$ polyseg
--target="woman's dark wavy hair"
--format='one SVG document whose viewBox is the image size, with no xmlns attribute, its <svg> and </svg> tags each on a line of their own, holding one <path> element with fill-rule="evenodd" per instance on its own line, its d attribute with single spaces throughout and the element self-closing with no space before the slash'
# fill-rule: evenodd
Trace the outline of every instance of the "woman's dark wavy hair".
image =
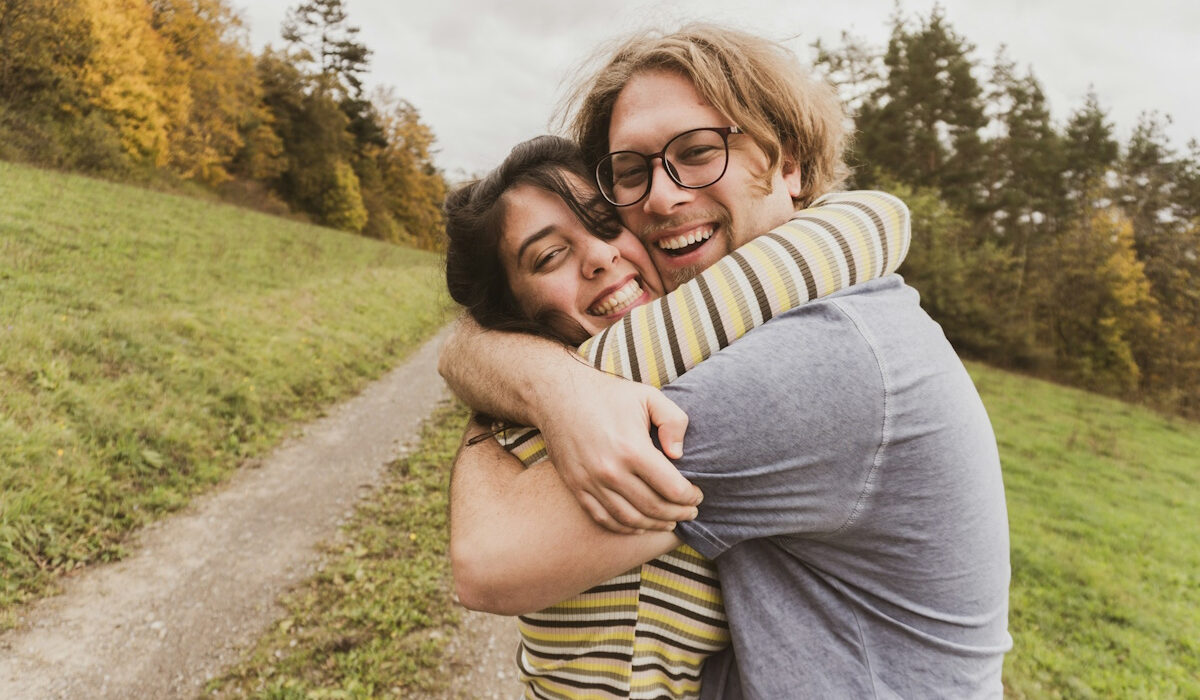
<svg viewBox="0 0 1200 700">
<path fill-rule="evenodd" d="M 620 225 L 616 215 L 591 185 L 592 176 L 577 145 L 568 139 L 545 135 L 518 144 L 497 168 L 481 179 L 468 183 L 449 194 L 444 205 L 447 238 L 446 257 L 446 280 L 450 295 L 484 328 L 530 333 L 577 345 L 589 335 L 578 323 L 562 312 L 542 311 L 530 316 L 524 313 L 512 292 L 499 252 L 505 210 L 509 203 L 503 195 L 517 185 L 531 185 L 558 196 L 590 232 L 608 241 L 619 233 Z M 575 175 L 586 185 L 583 191 L 567 178 L 567 174 Z"/>
</svg>

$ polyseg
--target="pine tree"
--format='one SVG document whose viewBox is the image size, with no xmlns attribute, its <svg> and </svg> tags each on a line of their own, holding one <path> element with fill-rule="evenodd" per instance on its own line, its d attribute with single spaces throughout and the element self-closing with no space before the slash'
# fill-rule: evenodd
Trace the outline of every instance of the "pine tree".
<svg viewBox="0 0 1200 700">
<path fill-rule="evenodd" d="M 893 20 L 892 33 L 883 59 L 887 81 L 863 105 L 858 116 L 859 152 L 865 162 L 918 187 L 938 187 L 951 203 L 965 207 L 975 200 L 982 150 L 979 131 L 985 124 L 981 88 L 973 73 L 972 46 L 949 26 L 940 7 L 935 7 L 928 18 L 921 19 L 915 28 L 898 16 Z"/>
</svg>

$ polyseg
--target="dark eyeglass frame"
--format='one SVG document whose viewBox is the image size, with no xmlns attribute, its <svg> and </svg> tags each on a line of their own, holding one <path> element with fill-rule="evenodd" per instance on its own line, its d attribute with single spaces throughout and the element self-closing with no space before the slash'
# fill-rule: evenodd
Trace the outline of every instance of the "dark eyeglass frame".
<svg viewBox="0 0 1200 700">
<path fill-rule="evenodd" d="M 745 134 L 743 130 L 736 126 L 725 127 L 700 127 L 682 132 L 671 138 L 659 152 L 648 155 L 629 150 L 615 151 L 608 153 L 597 162 L 594 172 L 594 178 L 601 194 L 607 202 L 615 207 L 625 207 L 637 204 L 644 200 L 652 190 L 654 170 L 652 162 L 656 157 L 663 161 L 663 169 L 674 184 L 685 189 L 701 189 L 711 186 L 721 180 L 728 168 L 729 158 L 728 136 L 732 134 Z M 724 148 L 724 164 L 720 173 L 712 181 L 702 185 L 687 185 L 680 181 L 675 167 L 666 157 L 666 153 L 674 142 L 681 138 L 702 131 L 710 131 L 721 135 Z M 616 202 L 606 193 L 605 188 L 601 182 L 600 169 L 605 162 L 611 162 L 613 157 L 622 154 L 631 154 L 643 158 L 646 164 L 647 174 L 645 190 L 636 200 L 622 204 Z"/>
</svg>

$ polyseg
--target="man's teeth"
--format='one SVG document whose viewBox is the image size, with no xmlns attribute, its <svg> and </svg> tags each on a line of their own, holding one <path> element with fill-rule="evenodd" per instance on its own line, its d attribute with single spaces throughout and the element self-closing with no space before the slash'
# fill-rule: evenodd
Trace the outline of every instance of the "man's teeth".
<svg viewBox="0 0 1200 700">
<path fill-rule="evenodd" d="M 658 241 L 657 244 L 660 248 L 668 250 L 680 249 L 685 247 L 710 238 L 714 230 L 710 227 L 705 228 L 696 230 L 690 233 L 669 238 L 665 238 Z"/>
<path fill-rule="evenodd" d="M 589 313 L 599 316 L 606 316 L 625 309 L 643 295 L 643 291 L 636 279 L 632 279 L 623 286 L 600 303 L 589 309 Z"/>
</svg>

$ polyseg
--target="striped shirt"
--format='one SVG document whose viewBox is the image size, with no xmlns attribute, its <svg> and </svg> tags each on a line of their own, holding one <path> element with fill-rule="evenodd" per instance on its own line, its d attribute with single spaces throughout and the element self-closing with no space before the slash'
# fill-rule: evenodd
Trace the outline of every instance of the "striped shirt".
<svg viewBox="0 0 1200 700">
<path fill-rule="evenodd" d="M 828 194 L 783 225 L 743 245 L 688 282 L 658 300 L 636 308 L 618 322 L 580 346 L 578 352 L 596 368 L 660 387 L 772 317 L 806 302 L 895 271 L 907 253 L 910 237 L 909 211 L 899 199 L 880 192 L 860 191 Z M 703 660 L 728 645 L 729 632 L 713 563 L 686 545 L 548 609 L 518 618 L 521 640 L 517 660 L 529 699 L 698 698 Z M 510 428 L 499 431 L 496 438 L 527 466 L 546 458 L 545 444 L 534 428 Z"/>
</svg>

